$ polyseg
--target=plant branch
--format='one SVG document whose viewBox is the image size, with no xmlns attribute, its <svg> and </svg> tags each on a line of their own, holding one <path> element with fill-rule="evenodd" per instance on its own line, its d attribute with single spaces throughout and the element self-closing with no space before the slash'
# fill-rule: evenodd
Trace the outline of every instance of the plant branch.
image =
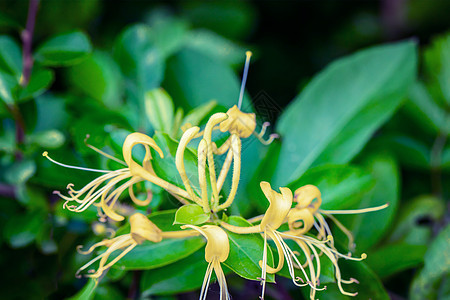
<svg viewBox="0 0 450 300">
<path fill-rule="evenodd" d="M 30 78 L 33 65 L 32 48 L 32 43 L 36 17 L 39 5 L 39 0 L 30 0 L 29 3 L 28 15 L 27 17 L 26 28 L 22 31 L 21 36 L 23 44 L 23 70 L 21 80 L 21 85 L 25 87 L 28 83 Z"/>
</svg>

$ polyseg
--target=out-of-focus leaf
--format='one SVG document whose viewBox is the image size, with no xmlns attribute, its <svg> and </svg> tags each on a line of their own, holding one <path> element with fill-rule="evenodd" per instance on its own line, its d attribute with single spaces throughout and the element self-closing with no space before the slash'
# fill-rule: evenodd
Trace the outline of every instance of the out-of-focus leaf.
<svg viewBox="0 0 450 300">
<path fill-rule="evenodd" d="M 416 82 L 411 88 L 409 94 L 409 101 L 405 104 L 405 109 L 414 119 L 414 121 L 420 123 L 422 127 L 432 134 L 437 134 L 439 131 L 444 130 L 450 133 L 450 119 L 443 108 L 439 107 L 433 99 L 424 84 L 420 82 Z M 450 71 L 450 65 L 449 67 L 449 73 Z"/>
<path fill-rule="evenodd" d="M 151 38 L 151 28 L 142 24 L 138 24 L 127 28 L 118 38 L 115 43 L 114 56 L 122 71 L 125 76 L 129 77 L 131 81 L 136 81 L 137 89 L 136 93 L 139 95 L 144 93 L 159 86 L 162 79 L 164 68 L 163 61 L 159 52 L 156 48 Z"/>
<path fill-rule="evenodd" d="M 208 221 L 210 217 L 209 216 L 208 214 L 205 214 L 202 207 L 196 204 L 190 204 L 182 206 L 178 209 L 175 215 L 175 219 L 174 223 L 177 224 L 188 224 L 197 225 L 202 224 Z"/>
<path fill-rule="evenodd" d="M 40 96 L 35 99 L 37 110 L 37 120 L 36 124 L 35 131 L 38 132 L 57 129 L 61 131 L 65 128 L 68 123 L 69 116 L 66 110 L 66 98 L 63 96 L 55 95 L 48 93 Z M 47 117 L 51 114 L 51 118 Z"/>
<path fill-rule="evenodd" d="M 149 24 L 151 29 L 151 33 L 150 37 L 164 58 L 166 58 L 177 52 L 183 45 L 188 37 L 187 35 L 188 31 L 188 23 L 184 20 L 170 16 L 165 12 L 159 9 L 156 9 L 151 12 L 151 16 L 149 18 Z"/>
<path fill-rule="evenodd" d="M 261 269 L 259 266 L 259 261 L 261 261 L 263 257 L 264 245 L 264 240 L 260 234 L 251 234 L 243 235 L 227 231 L 230 245 L 230 251 L 228 259 L 223 263 L 228 267 L 243 278 L 251 280 L 258 280 L 261 276 Z M 232 216 L 227 219 L 229 224 L 242 227 L 248 227 L 253 225 L 251 224 L 241 217 L 236 216 Z M 267 248 L 267 261 L 269 266 L 273 266 L 273 255 L 270 247 Z M 269 282 L 274 282 L 274 274 L 267 274 L 266 281 Z"/>
<path fill-rule="evenodd" d="M 422 142 L 411 137 L 401 135 L 403 136 L 385 136 L 380 138 L 376 141 L 377 145 L 381 148 L 387 149 L 394 154 L 397 160 L 401 165 L 412 168 L 424 169 L 428 170 L 430 167 L 430 156 L 431 156 L 429 147 Z"/>
<path fill-rule="evenodd" d="M 190 21 L 195 26 L 201 28 L 207 28 L 221 35 L 231 39 L 236 39 L 241 38 L 250 32 L 255 13 L 250 3 L 246 2 L 184 2 L 183 13 Z"/>
<path fill-rule="evenodd" d="M 200 250 L 185 258 L 167 266 L 147 271 L 144 272 L 141 282 L 141 288 L 143 297 L 150 295 L 162 295 L 192 291 L 200 288 L 204 278 L 207 266 L 207 262 L 205 260 L 205 255 L 203 250 Z"/>
<path fill-rule="evenodd" d="M 19 248 L 24 247 L 28 245 L 34 241 L 39 234 L 43 227 L 43 215 L 38 212 L 31 212 L 24 214 L 20 214 L 13 216 L 8 220 L 3 229 L 4 236 L 9 243 L 13 248 Z"/>
<path fill-rule="evenodd" d="M 26 86 L 21 90 L 18 97 L 18 101 L 22 101 L 39 96 L 43 93 L 49 88 L 52 83 L 54 79 L 54 75 L 52 70 L 48 69 L 40 68 L 34 68 L 31 75 L 30 80 Z"/>
<path fill-rule="evenodd" d="M 174 107 L 172 99 L 168 93 L 162 88 L 158 88 L 150 91 L 145 94 L 145 110 L 149 120 L 155 130 L 170 133 L 172 130 L 174 114 Z"/>
<path fill-rule="evenodd" d="M 220 61 L 202 53 L 196 50 L 186 48 L 180 51 L 173 57 L 168 62 L 166 77 L 164 81 L 164 85 L 171 96 L 180 104 L 188 108 L 194 108 L 214 99 L 219 104 L 229 108 L 237 104 L 239 93 L 239 82 L 232 70 Z M 249 100 L 245 96 L 243 106 L 245 108 L 251 107 Z"/>
<path fill-rule="evenodd" d="M 21 50 L 17 43 L 13 39 L 8 36 L 0 36 L 0 69 L 2 69 L 15 77 L 18 82 L 22 72 L 22 55 Z"/>
<path fill-rule="evenodd" d="M 352 221 L 347 228 L 353 232 L 355 239 L 357 249 L 362 253 L 374 245 L 380 240 L 391 226 L 398 206 L 400 185 L 399 170 L 396 161 L 390 155 L 384 154 L 377 154 L 367 157 L 365 164 L 375 181 L 375 185 L 371 191 L 365 195 L 357 208 L 364 208 L 380 206 L 387 203 L 390 205 L 381 211 L 344 216 Z"/>
<path fill-rule="evenodd" d="M 95 292 L 96 289 L 98 284 L 98 280 L 93 279 L 89 279 L 83 288 L 75 295 L 69 298 L 68 300 L 90 300 L 94 298 Z"/>
<path fill-rule="evenodd" d="M 443 99 L 439 99 L 438 97 L 434 97 L 434 101 L 443 106 L 446 101 L 448 107 L 450 103 L 450 36 L 448 33 L 447 35 L 434 40 L 431 46 L 424 52 L 425 68 L 427 74 L 431 79 L 437 83 L 435 89 L 439 89 L 439 94 L 442 94 Z"/>
<path fill-rule="evenodd" d="M 245 59 L 245 55 L 244 54 L 246 50 L 245 48 L 238 46 L 231 41 L 226 39 L 219 35 L 211 31 L 202 29 L 198 29 L 190 32 L 186 42 L 187 47 L 194 49 L 203 53 L 215 59 L 217 59 L 230 66 L 236 66 L 243 63 Z"/>
<path fill-rule="evenodd" d="M 18 84 L 14 77 L 1 71 L 0 72 L 0 99 L 4 101 L 6 104 L 10 105 L 14 103 L 14 97 L 12 92 L 15 87 L 17 87 Z"/>
<path fill-rule="evenodd" d="M 309 184 L 316 185 L 322 193 L 322 203 L 321 208 L 326 209 L 341 209 L 352 208 L 361 198 L 365 191 L 366 191 L 371 187 L 373 182 L 370 174 L 363 169 L 355 166 L 341 165 L 326 165 L 313 168 L 309 170 L 300 178 L 289 185 L 289 186 L 293 192 L 302 186 Z"/>
<path fill-rule="evenodd" d="M 88 54 L 92 51 L 92 47 L 88 37 L 83 33 L 79 31 L 75 31 L 58 35 L 51 38 L 42 44 L 35 53 L 35 59 L 42 64 L 48 66 L 66 66 L 75 64 L 80 62 L 87 57 Z"/>
<path fill-rule="evenodd" d="M 417 266 L 423 262 L 423 258 L 427 248 L 425 245 L 411 245 L 404 243 L 398 244 L 390 244 L 376 250 L 376 251 L 369 253 L 366 262 L 378 276 L 384 278 L 404 270 Z"/>
<path fill-rule="evenodd" d="M 404 206 L 396 220 L 396 223 L 389 238 L 389 242 L 398 242 L 402 241 L 409 244 L 418 245 L 428 245 L 432 235 L 432 227 L 433 223 L 438 222 L 442 217 L 445 211 L 445 205 L 442 200 L 432 196 L 420 196 L 410 201 Z"/>
<path fill-rule="evenodd" d="M 278 167 L 272 182 L 276 185 L 281 186 L 289 183 L 298 178 L 318 159 L 320 163 L 347 162 L 356 155 L 377 128 L 389 116 L 404 96 L 416 77 L 416 45 L 412 42 L 403 42 L 385 46 L 375 47 L 336 61 L 315 77 L 295 100 L 290 105 L 281 116 L 277 124 L 277 131 L 282 135 L 283 140 Z M 389 108 L 383 110 L 385 104 Z M 322 156 L 325 152 L 329 157 Z"/>
<path fill-rule="evenodd" d="M 0 28 L 13 28 L 18 29 L 22 28 L 22 25 L 18 22 L 12 18 L 8 15 L 3 13 L 4 12 L 0 12 Z"/>
<path fill-rule="evenodd" d="M 122 294 L 118 289 L 111 285 L 101 285 L 96 289 L 95 293 L 94 300 L 119 300 L 123 299 L 123 295 Z"/>
<path fill-rule="evenodd" d="M 68 69 L 69 78 L 71 83 L 89 96 L 104 103 L 108 107 L 114 108 L 119 106 L 122 88 L 121 84 L 120 69 L 112 58 L 106 52 L 94 51 L 91 57 L 83 61 L 83 62 Z"/>
<path fill-rule="evenodd" d="M 38 132 L 28 136 L 28 141 L 31 143 L 35 143 L 42 147 L 42 148 L 49 149 L 53 149 L 61 147 L 64 143 L 65 141 L 65 137 L 60 131 L 56 130 L 48 130 L 44 131 Z"/>
<path fill-rule="evenodd" d="M 7 171 L 5 175 L 5 178 L 9 184 L 21 184 L 26 182 L 29 178 L 35 174 L 36 170 L 36 165 L 34 161 L 30 160 L 22 160 L 24 161 L 19 161 L 14 163 Z"/>
<path fill-rule="evenodd" d="M 435 299 L 437 296 L 438 287 L 439 283 L 443 281 L 444 277 L 450 273 L 450 225 L 447 225 L 429 246 L 424 258 L 425 263 L 424 267 L 414 280 L 411 286 L 410 292 L 410 296 L 412 300 L 427 299 Z"/>
<path fill-rule="evenodd" d="M 214 108 L 217 104 L 217 102 L 215 101 L 211 101 L 196 107 L 189 112 L 184 118 L 181 125 L 190 124 L 194 126 L 199 126 L 201 121 L 208 116 L 208 115 Z"/>
</svg>

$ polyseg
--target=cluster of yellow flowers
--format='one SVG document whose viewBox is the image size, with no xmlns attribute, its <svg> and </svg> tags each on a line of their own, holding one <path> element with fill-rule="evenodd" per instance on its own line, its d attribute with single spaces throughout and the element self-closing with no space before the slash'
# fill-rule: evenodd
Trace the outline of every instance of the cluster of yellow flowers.
<svg viewBox="0 0 450 300">
<path fill-rule="evenodd" d="M 337 284 L 343 294 L 353 296 L 357 294 L 344 291 L 342 284 L 357 282 L 354 278 L 347 280 L 342 279 L 337 259 L 363 260 L 367 255 L 359 257 L 341 254 L 336 250 L 333 237 L 325 217 L 333 221 L 348 236 L 351 246 L 353 242 L 352 235 L 332 214 L 359 213 L 378 210 L 387 206 L 351 211 L 329 211 L 320 209 L 321 203 L 321 194 L 317 187 L 310 185 L 303 186 L 292 192 L 289 188 L 281 187 L 277 193 L 268 182 L 261 182 L 260 186 L 270 204 L 265 214 L 248 220 L 255 225 L 248 227 L 241 227 L 232 225 L 218 218 L 217 213 L 226 209 L 232 204 L 237 192 L 241 170 L 241 140 L 249 137 L 253 134 L 266 145 L 276 137 L 272 134 L 268 140 L 263 140 L 266 126 L 259 133 L 255 133 L 256 125 L 255 114 L 242 112 L 238 106 L 234 106 L 225 113 L 213 114 L 202 131 L 196 126 L 185 129 L 176 151 L 175 166 L 182 180 L 184 188 L 179 187 L 159 177 L 152 167 L 151 149 L 155 150 L 162 159 L 164 153 L 152 138 L 142 133 L 131 133 L 125 140 L 123 147 L 123 161 L 113 158 L 125 166 L 121 169 L 112 171 L 85 169 L 91 171 L 106 173 L 79 190 L 74 190 L 72 184 L 68 186 L 68 196 L 57 193 L 66 201 L 64 207 L 72 211 L 81 212 L 93 204 L 98 207 L 100 217 L 120 221 L 125 218 L 113 209 L 121 194 L 128 188 L 130 198 L 136 205 L 145 206 L 150 203 L 150 198 L 144 201 L 137 198 L 133 191 L 133 185 L 142 181 L 148 181 L 163 188 L 183 204 L 199 204 L 210 218 L 204 226 L 184 225 L 181 231 L 163 231 L 141 213 L 135 213 L 129 217 L 130 233 L 99 242 L 81 253 L 91 253 L 98 247 L 103 246 L 108 247 L 106 251 L 80 268 L 77 274 L 85 270 L 95 262 L 100 260 L 98 270 L 88 270 L 86 276 L 97 279 L 109 268 L 138 245 L 146 241 L 158 243 L 164 239 L 185 238 L 202 234 L 207 240 L 205 251 L 205 260 L 209 263 L 199 298 L 205 300 L 211 275 L 214 269 L 220 288 L 220 299 L 229 299 L 225 276 L 220 264 L 227 260 L 230 248 L 227 231 L 245 235 L 259 233 L 264 239 L 264 247 L 259 264 L 261 268 L 262 299 L 264 297 L 266 274 L 279 273 L 286 261 L 293 283 L 298 286 L 310 286 L 310 298 L 314 300 L 316 291 L 326 289 L 320 286 L 319 278 L 321 273 L 320 256 L 325 255 L 334 265 Z M 196 138 L 201 138 L 197 148 L 199 188 L 193 186 L 185 170 L 184 155 L 189 143 Z M 272 267 L 267 263 L 268 240 L 274 241 L 278 254 L 278 264 Z M 219 195 L 232 165 L 232 183 L 226 199 L 222 201 Z M 137 144 L 145 147 L 145 156 L 141 164 L 133 160 L 132 151 Z M 230 135 L 220 147 L 212 140 L 212 133 L 217 130 Z M 299 261 L 300 253 L 290 249 L 286 240 L 292 240 L 298 245 L 307 259 L 303 262 Z M 217 177 L 214 156 L 226 155 Z M 242 93 L 251 53 L 247 53 L 246 66 L 239 104 L 242 100 Z M 110 254 L 119 249 L 124 250 L 108 263 Z M 290 228 L 286 231 L 280 231 L 280 226 L 287 223 Z M 295 275 L 295 269 L 300 270 L 302 277 Z M 45 151 L 44 156 L 58 164 L 64 165 L 52 160 Z"/>
</svg>

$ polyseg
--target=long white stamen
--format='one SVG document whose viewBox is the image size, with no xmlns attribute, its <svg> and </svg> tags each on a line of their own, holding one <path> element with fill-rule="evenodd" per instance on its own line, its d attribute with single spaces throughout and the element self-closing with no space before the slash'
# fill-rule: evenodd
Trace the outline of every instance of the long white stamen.
<svg viewBox="0 0 450 300">
<path fill-rule="evenodd" d="M 52 162 L 63 167 L 74 169 L 76 169 L 86 171 L 96 172 L 103 173 L 108 173 L 112 171 L 93 169 L 88 168 L 73 166 L 69 165 L 58 162 L 49 157 L 47 151 L 44 151 L 42 155 Z"/>
<path fill-rule="evenodd" d="M 251 51 L 247 51 L 246 54 L 246 58 L 243 75 L 241 85 L 238 103 L 238 107 L 239 111 L 241 109 L 244 93 L 245 86 L 247 79 L 249 66 L 251 55 L 252 57 L 252 53 Z"/>
<path fill-rule="evenodd" d="M 362 209 L 348 210 L 318 210 L 322 213 L 327 214 L 354 214 L 370 212 L 378 211 L 383 209 L 389 206 L 389 202 L 385 204 L 380 206 L 367 208 Z"/>
</svg>

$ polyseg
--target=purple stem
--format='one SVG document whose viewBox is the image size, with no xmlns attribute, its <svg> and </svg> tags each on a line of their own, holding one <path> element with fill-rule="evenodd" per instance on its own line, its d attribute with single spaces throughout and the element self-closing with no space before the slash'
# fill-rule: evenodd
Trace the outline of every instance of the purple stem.
<svg viewBox="0 0 450 300">
<path fill-rule="evenodd" d="M 21 34 L 23 45 L 23 71 L 21 83 L 22 86 L 26 86 L 28 84 L 30 77 L 33 65 L 32 48 L 32 43 L 36 17 L 39 5 L 39 0 L 29 0 L 29 6 L 26 27 Z"/>
</svg>

